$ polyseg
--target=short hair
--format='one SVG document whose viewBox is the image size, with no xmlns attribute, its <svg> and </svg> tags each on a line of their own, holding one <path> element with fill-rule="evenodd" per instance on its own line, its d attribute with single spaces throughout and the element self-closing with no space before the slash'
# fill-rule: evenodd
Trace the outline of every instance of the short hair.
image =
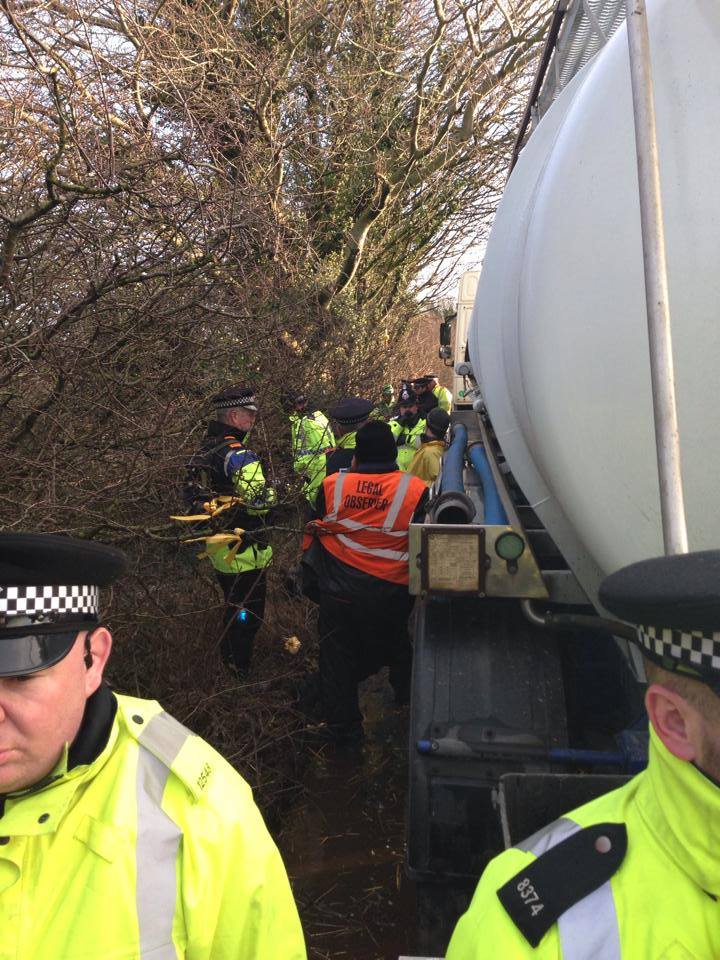
<svg viewBox="0 0 720 960">
<path fill-rule="evenodd" d="M 242 406 L 236 406 L 238 407 L 222 408 L 216 409 L 215 414 L 216 421 L 226 424 L 230 424 L 230 415 L 235 412 L 239 411 L 254 414 L 258 411 L 252 410 Z"/>
<path fill-rule="evenodd" d="M 648 684 L 656 683 L 672 691 L 683 698 L 705 718 L 711 721 L 720 721 L 720 697 L 705 683 L 701 680 L 676 671 L 669 671 L 644 656 L 643 658 Z"/>
</svg>

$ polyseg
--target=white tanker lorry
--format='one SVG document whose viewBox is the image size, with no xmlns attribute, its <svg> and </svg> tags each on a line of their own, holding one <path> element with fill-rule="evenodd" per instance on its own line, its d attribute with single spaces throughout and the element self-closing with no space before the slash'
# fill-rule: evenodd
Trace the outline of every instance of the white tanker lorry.
<svg viewBox="0 0 720 960">
<path fill-rule="evenodd" d="M 596 602 L 601 577 L 628 563 L 664 552 L 654 424 L 643 246 L 663 238 L 641 233 L 636 136 L 624 0 L 561 0 L 556 10 L 508 182 L 486 250 L 465 347 L 460 312 L 453 361 L 463 389 L 453 412 L 454 437 L 427 522 L 411 528 L 411 591 L 418 595 L 410 751 L 408 868 L 419 884 L 421 949 L 439 955 L 488 857 L 586 799 L 612 787 L 642 764 L 644 722 L 637 667 L 620 627 L 610 628 Z M 713 496 L 720 471 L 720 424 L 715 395 L 720 343 L 720 134 L 714 121 L 720 97 L 720 4 L 715 0 L 647 0 L 682 469 L 690 549 L 717 547 L 720 537 Z M 449 354 L 446 327 L 440 356 Z"/>
</svg>

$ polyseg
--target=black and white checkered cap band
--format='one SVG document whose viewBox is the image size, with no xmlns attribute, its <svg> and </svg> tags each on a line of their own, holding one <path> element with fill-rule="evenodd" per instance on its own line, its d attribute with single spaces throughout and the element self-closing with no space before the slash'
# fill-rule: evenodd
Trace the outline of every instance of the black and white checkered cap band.
<svg viewBox="0 0 720 960">
<path fill-rule="evenodd" d="M 638 626 L 637 631 L 640 644 L 651 653 L 661 657 L 667 657 L 687 664 L 699 670 L 720 672 L 720 632 L 715 632 L 708 636 L 703 635 L 700 631 L 687 632 L 673 629 L 650 626 Z"/>
<path fill-rule="evenodd" d="M 0 615 L 7 618 L 18 617 L 36 617 L 55 614 L 97 614 L 99 609 L 99 590 L 98 586 L 82 585 L 59 586 L 25 585 L 23 586 L 0 586 Z"/>
<path fill-rule="evenodd" d="M 214 404 L 216 409 L 229 409 L 239 407 L 245 407 L 253 410 L 257 410 L 255 395 L 251 395 L 246 397 L 231 398 L 216 400 Z"/>
<path fill-rule="evenodd" d="M 364 422 L 368 419 L 369 415 L 367 412 L 360 415 L 348 416 L 335 416 L 334 418 L 339 424 L 350 426 Z"/>
</svg>

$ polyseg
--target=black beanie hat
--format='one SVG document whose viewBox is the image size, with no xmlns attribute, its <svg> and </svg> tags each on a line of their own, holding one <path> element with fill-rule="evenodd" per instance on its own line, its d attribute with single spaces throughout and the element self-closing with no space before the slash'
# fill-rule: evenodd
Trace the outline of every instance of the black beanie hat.
<svg viewBox="0 0 720 960">
<path fill-rule="evenodd" d="M 384 421 L 372 420 L 356 432 L 356 439 L 355 458 L 358 463 L 391 463 L 396 461 L 397 453 L 397 444 L 390 428 Z"/>
<path fill-rule="evenodd" d="M 426 418 L 427 426 L 433 433 L 441 437 L 444 436 L 450 424 L 451 419 L 447 412 L 437 407 L 429 411 Z"/>
</svg>

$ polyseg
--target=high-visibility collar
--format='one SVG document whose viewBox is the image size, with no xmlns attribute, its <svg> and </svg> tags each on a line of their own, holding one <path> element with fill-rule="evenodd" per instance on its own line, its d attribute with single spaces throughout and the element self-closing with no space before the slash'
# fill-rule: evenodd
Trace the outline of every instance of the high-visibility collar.
<svg viewBox="0 0 720 960">
<path fill-rule="evenodd" d="M 225 440 L 229 442 L 237 442 L 244 443 L 247 436 L 247 431 L 243 431 L 235 428 L 230 425 L 217 421 L 210 421 L 207 428 L 207 436 L 219 440 Z"/>
<path fill-rule="evenodd" d="M 411 440 L 420 435 L 426 430 L 426 419 L 421 415 L 413 426 L 401 424 L 399 420 L 398 423 L 401 428 L 397 435 L 397 439 L 402 438 L 407 438 L 405 441 Z"/>
<path fill-rule="evenodd" d="M 336 449 L 354 449 L 356 446 L 356 431 L 352 431 L 343 435 L 336 440 Z"/>
<path fill-rule="evenodd" d="M 679 759 L 672 755 L 660 740 L 651 726 L 649 764 L 637 794 L 638 809 L 658 843 L 683 872 L 687 874 L 705 891 L 716 897 L 720 897 L 720 788 L 691 763 Z"/>
<path fill-rule="evenodd" d="M 100 754 L 89 764 L 81 764 L 67 771 L 67 747 L 61 760 L 45 784 L 7 796 L 4 815 L 0 819 L 0 835 L 11 836 L 33 836 L 54 833 L 72 802 L 79 787 L 96 776 L 111 755 L 118 736 L 118 723 L 116 715 L 108 740 Z"/>
</svg>

